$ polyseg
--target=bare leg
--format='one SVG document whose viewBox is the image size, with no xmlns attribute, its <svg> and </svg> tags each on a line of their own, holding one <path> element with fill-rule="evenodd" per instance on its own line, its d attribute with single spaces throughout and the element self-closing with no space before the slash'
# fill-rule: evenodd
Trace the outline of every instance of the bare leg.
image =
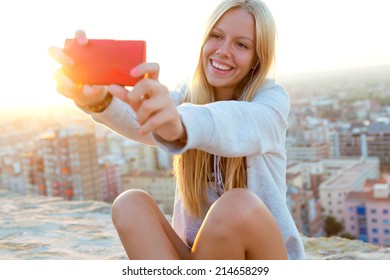
<svg viewBox="0 0 390 280">
<path fill-rule="evenodd" d="M 188 259 L 190 251 L 173 229 L 160 210 L 153 199 L 146 192 L 139 190 L 130 190 L 123 193 L 114 201 L 112 211 L 112 219 L 129 259 Z"/>
<path fill-rule="evenodd" d="M 196 238 L 194 244 L 190 258 L 193 259 L 288 259 L 287 252 L 280 232 L 273 217 L 267 208 L 259 198 L 254 194 L 245 189 L 234 189 L 226 192 L 215 202 L 208 212 Z"/>
</svg>

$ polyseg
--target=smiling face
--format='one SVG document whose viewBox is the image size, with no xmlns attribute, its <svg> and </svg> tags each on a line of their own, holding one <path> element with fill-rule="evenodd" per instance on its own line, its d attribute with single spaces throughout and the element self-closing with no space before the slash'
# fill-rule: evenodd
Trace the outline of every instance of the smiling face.
<svg viewBox="0 0 390 280">
<path fill-rule="evenodd" d="M 202 61 L 206 77 L 209 84 L 214 87 L 215 97 L 216 100 L 228 100 L 233 99 L 234 91 L 247 74 L 251 71 L 257 60 L 255 53 L 255 20 L 251 14 L 239 8 L 234 8 L 224 14 L 211 30 L 210 34 L 203 47 L 202 56 Z"/>
</svg>

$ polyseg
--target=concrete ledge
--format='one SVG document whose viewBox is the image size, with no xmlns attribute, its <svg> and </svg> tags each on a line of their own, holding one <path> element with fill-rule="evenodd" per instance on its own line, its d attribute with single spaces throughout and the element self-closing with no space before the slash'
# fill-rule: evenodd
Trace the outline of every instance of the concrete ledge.
<svg viewBox="0 0 390 280">
<path fill-rule="evenodd" d="M 390 248 L 386 247 L 382 247 L 356 240 L 350 240 L 337 237 L 325 238 L 326 237 L 314 238 L 303 237 L 305 249 L 307 255 L 307 259 L 314 260 L 390 260 Z"/>
<path fill-rule="evenodd" d="M 59 198 L 51 198 L 39 196 L 24 196 L 0 190 L 0 259 L 23 259 L 84 260 L 126 259 L 126 255 L 111 221 L 111 205 L 103 202 L 91 201 L 65 201 Z M 337 237 L 327 238 L 312 238 L 302 237 L 308 260 L 390 260 L 390 248 L 384 248 L 354 240 L 349 240 Z"/>
</svg>

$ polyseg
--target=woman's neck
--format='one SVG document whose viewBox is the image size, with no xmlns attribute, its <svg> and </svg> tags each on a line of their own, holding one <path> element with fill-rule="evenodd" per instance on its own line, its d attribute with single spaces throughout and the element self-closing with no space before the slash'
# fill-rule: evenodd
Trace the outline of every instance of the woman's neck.
<svg viewBox="0 0 390 280">
<path fill-rule="evenodd" d="M 234 88 L 214 88 L 214 93 L 215 101 L 221 101 L 230 100 L 234 99 Z"/>
</svg>

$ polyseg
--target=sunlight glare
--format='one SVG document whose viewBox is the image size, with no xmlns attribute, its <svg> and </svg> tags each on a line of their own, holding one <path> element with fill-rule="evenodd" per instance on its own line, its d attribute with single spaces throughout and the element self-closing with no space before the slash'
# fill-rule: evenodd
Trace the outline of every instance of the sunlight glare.
<svg viewBox="0 0 390 280">
<path fill-rule="evenodd" d="M 145 40 L 147 44 L 147 61 L 158 62 L 161 66 L 160 81 L 170 88 L 187 79 L 194 69 L 198 59 L 200 43 L 205 22 L 211 11 L 221 0 L 188 1 L 172 0 L 162 1 L 158 0 L 138 1 L 116 0 L 88 0 L 84 1 L 72 0 L 62 1 L 30 0 L 17 0 L 0 2 L 0 24 L 3 28 L 2 35 L 5 39 L 2 45 L 0 71 L 3 83 L 2 87 L 0 108 L 35 106 L 46 106 L 70 101 L 56 92 L 56 86 L 53 75 L 59 65 L 50 58 L 47 53 L 49 46 L 62 46 L 65 38 L 72 38 L 76 29 L 84 29 L 90 38 L 101 38 L 124 40 Z M 386 1 L 372 0 L 368 5 L 365 1 L 339 0 L 316 1 L 306 0 L 297 0 L 292 2 L 281 0 L 265 0 L 274 15 L 278 30 L 276 74 L 291 74 L 384 64 L 390 64 L 390 36 L 386 36 L 390 20 L 384 7 Z"/>
</svg>

